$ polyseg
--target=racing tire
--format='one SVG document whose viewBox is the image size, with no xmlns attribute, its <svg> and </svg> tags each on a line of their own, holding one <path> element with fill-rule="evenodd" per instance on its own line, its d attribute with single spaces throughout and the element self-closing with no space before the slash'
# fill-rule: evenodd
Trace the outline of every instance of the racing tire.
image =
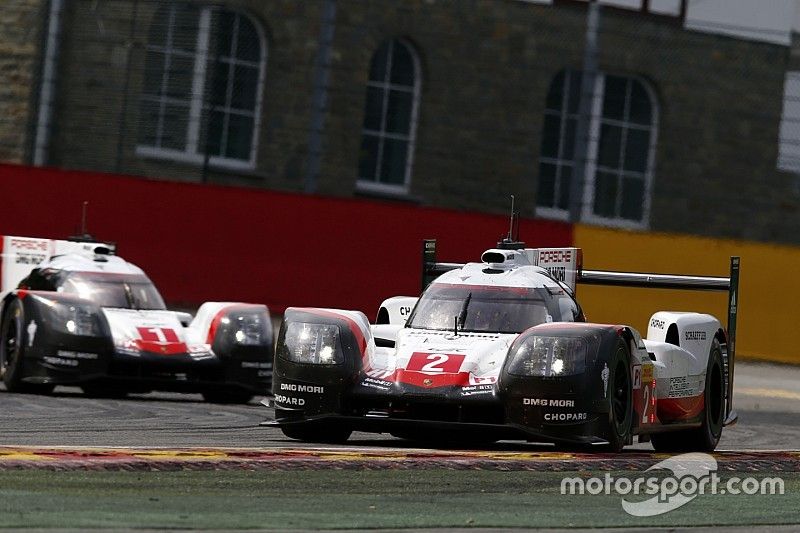
<svg viewBox="0 0 800 533">
<path fill-rule="evenodd" d="M 27 335 L 24 326 L 24 310 L 20 300 L 14 299 L 7 308 L 0 326 L 0 375 L 8 392 L 46 394 L 52 392 L 54 386 L 49 384 L 33 384 L 23 382 Z"/>
<path fill-rule="evenodd" d="M 214 390 L 202 392 L 202 396 L 206 402 L 220 404 L 248 404 L 253 398 L 255 396 L 251 393 L 246 391 L 230 390 Z"/>
<path fill-rule="evenodd" d="M 606 394 L 609 404 L 609 411 L 608 432 L 607 436 L 608 444 L 601 448 L 608 452 L 617 453 L 621 452 L 625 445 L 630 442 L 633 422 L 633 411 L 632 380 L 630 366 L 630 357 L 627 344 L 621 337 L 618 341 L 608 365 L 609 375 Z"/>
<path fill-rule="evenodd" d="M 689 451 L 706 452 L 712 452 L 716 447 L 721 436 L 725 415 L 724 365 L 719 341 L 715 338 L 712 343 L 706 375 L 704 398 L 704 404 L 701 427 L 693 429 L 653 434 L 651 440 L 654 449 L 659 452 L 685 452 Z"/>
<path fill-rule="evenodd" d="M 96 399 L 120 399 L 125 398 L 128 394 L 128 390 L 116 388 L 113 385 L 100 383 L 88 383 L 80 386 L 85 396 Z"/>
<path fill-rule="evenodd" d="M 352 433 L 350 429 L 327 424 L 323 425 L 314 424 L 316 425 L 290 425 L 282 426 L 281 429 L 285 436 L 289 438 L 306 442 L 311 442 L 329 444 L 340 444 L 346 442 Z"/>
</svg>

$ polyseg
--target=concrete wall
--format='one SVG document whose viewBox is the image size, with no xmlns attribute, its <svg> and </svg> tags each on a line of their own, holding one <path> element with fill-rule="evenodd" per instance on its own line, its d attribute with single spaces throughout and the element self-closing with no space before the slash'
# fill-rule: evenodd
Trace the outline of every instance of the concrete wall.
<svg viewBox="0 0 800 533">
<path fill-rule="evenodd" d="M 197 185 L 82 172 L 70 172 L 0 164 L 0 196 L 5 200 L 0 215 L 0 234 L 62 239 L 79 232 L 82 202 L 89 201 L 88 228 L 95 238 L 117 242 L 119 254 L 143 268 L 161 290 L 166 300 L 178 306 L 195 306 L 207 300 L 263 302 L 279 313 L 287 306 L 337 307 L 361 310 L 373 319 L 380 302 L 389 296 L 420 294 L 422 239 L 440 238 L 439 257 L 475 260 L 508 232 L 507 217 L 405 205 L 373 200 L 336 198 L 269 191 L 252 191 L 236 187 Z M 523 219 L 520 230 L 544 245 L 561 246 L 572 241 L 571 227 L 567 224 Z M 20 193 L 35 189 L 35 194 Z"/>
</svg>

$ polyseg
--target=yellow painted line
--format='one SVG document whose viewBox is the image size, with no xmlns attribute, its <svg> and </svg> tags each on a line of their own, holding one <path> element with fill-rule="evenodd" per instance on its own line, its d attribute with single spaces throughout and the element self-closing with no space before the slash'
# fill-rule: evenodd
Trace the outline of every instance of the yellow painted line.
<svg viewBox="0 0 800 533">
<path fill-rule="evenodd" d="M 228 458 L 229 454 L 222 450 L 216 451 L 197 451 L 179 450 L 147 450 L 135 451 L 117 450 L 118 453 L 134 457 L 155 460 L 206 460 L 210 459 L 215 460 L 222 460 Z"/>
<path fill-rule="evenodd" d="M 0 453 L 0 461 L 52 461 L 54 458 L 34 453 L 23 451 L 12 451 L 10 452 L 4 452 Z"/>
<path fill-rule="evenodd" d="M 791 391 L 783 389 L 755 388 L 738 387 L 734 387 L 735 393 L 747 396 L 753 396 L 770 398 L 781 399 L 796 400 L 800 401 L 800 392 Z"/>
</svg>

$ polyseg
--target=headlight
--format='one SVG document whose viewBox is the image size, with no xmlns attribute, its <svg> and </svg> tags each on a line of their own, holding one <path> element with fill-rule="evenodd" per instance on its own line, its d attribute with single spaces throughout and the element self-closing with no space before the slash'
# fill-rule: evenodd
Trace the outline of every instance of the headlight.
<svg viewBox="0 0 800 533">
<path fill-rule="evenodd" d="M 291 322 L 286 327 L 283 342 L 279 349 L 279 354 L 286 359 L 296 363 L 316 364 L 325 365 L 339 364 L 343 362 L 343 355 L 340 340 L 340 334 L 338 326 L 334 325 L 318 324 L 299 322 Z"/>
<path fill-rule="evenodd" d="M 259 313 L 234 313 L 222 320 L 227 320 L 230 325 L 233 332 L 234 339 L 237 344 L 251 346 L 268 344 L 268 341 L 265 329 L 265 321 L 263 315 Z"/>
<path fill-rule="evenodd" d="M 517 347 L 512 359 L 508 372 L 515 375 L 522 376 L 554 377 L 584 373 L 588 351 L 587 341 L 581 338 L 530 336 Z"/>
<path fill-rule="evenodd" d="M 89 309 L 73 304 L 56 303 L 49 309 L 52 309 L 55 324 L 58 328 L 67 333 L 80 336 L 102 336 L 102 333 L 99 322 L 95 314 Z"/>
</svg>

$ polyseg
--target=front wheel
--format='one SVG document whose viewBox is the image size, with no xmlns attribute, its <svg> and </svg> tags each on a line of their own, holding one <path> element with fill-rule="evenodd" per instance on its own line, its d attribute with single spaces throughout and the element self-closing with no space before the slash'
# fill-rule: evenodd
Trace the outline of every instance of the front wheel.
<svg viewBox="0 0 800 533">
<path fill-rule="evenodd" d="M 608 366 L 606 394 L 609 404 L 609 418 L 608 443 L 606 449 L 611 452 L 619 453 L 630 440 L 633 417 L 632 386 L 630 367 L 630 358 L 626 342 L 621 337 L 618 341 Z M 607 372 L 604 367 L 603 373 Z"/>
<path fill-rule="evenodd" d="M 706 377 L 704 396 L 704 407 L 701 426 L 695 429 L 653 434 L 651 438 L 654 449 L 660 452 L 695 451 L 710 452 L 715 449 L 720 439 L 724 423 L 725 411 L 725 394 L 723 362 L 720 344 L 717 339 L 714 339 L 711 347 Z"/>
<path fill-rule="evenodd" d="M 52 391 L 55 386 L 47 384 L 32 384 L 23 382 L 26 344 L 27 336 L 24 327 L 24 310 L 21 302 L 15 299 L 10 304 L 4 315 L 0 329 L 0 376 L 8 392 L 33 393 L 46 394 Z"/>
</svg>

